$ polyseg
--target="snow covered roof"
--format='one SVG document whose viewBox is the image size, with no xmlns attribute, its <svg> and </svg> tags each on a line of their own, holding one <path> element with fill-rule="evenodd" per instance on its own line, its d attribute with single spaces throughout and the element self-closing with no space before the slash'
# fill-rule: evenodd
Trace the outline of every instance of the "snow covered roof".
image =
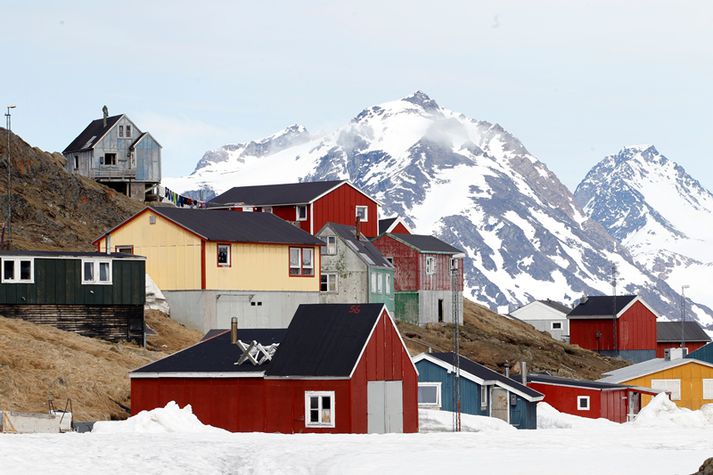
<svg viewBox="0 0 713 475">
<path fill-rule="evenodd" d="M 702 364 L 713 368 L 713 364 L 693 359 L 684 358 L 672 360 L 668 360 L 661 358 L 656 358 L 621 368 L 604 374 L 604 377 L 598 380 L 602 382 L 617 383 L 621 383 L 647 375 L 659 372 L 668 369 L 687 364 Z"/>
</svg>

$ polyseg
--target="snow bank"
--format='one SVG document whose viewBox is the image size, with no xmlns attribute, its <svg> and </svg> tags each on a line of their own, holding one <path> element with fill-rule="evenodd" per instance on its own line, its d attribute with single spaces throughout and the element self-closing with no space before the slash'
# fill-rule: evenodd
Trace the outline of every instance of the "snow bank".
<svg viewBox="0 0 713 475">
<path fill-rule="evenodd" d="M 537 406 L 537 425 L 538 429 L 564 429 L 581 428 L 585 429 L 600 428 L 617 426 L 618 424 L 603 418 L 595 419 L 587 418 L 560 412 L 549 404 L 541 401 Z"/>
<path fill-rule="evenodd" d="M 147 411 L 142 411 L 124 421 L 101 421 L 94 424 L 92 433 L 108 434 L 127 433 L 204 433 L 208 432 L 227 433 L 227 431 L 204 424 L 193 414 L 191 406 L 187 405 L 182 409 L 172 400 L 165 407 Z"/>
<path fill-rule="evenodd" d="M 635 420 L 630 423 L 634 426 L 643 427 L 654 427 L 669 428 L 673 427 L 686 428 L 700 428 L 713 427 L 713 404 L 707 404 L 702 406 L 700 410 L 692 410 L 685 408 L 680 408 L 673 402 L 668 397 L 667 393 L 661 393 L 656 396 L 640 411 Z"/>
<path fill-rule="evenodd" d="M 419 409 L 419 432 L 451 432 L 453 429 L 453 413 L 448 411 L 425 409 Z M 510 430 L 516 430 L 514 427 L 499 419 L 485 416 L 478 416 L 467 414 L 461 414 L 461 428 L 463 432 L 505 431 Z"/>
<path fill-rule="evenodd" d="M 148 274 L 145 274 L 145 291 L 146 297 L 145 304 L 145 308 L 160 311 L 166 314 L 170 314 L 170 309 L 167 301 L 164 295 L 160 289 L 151 278 Z"/>
</svg>

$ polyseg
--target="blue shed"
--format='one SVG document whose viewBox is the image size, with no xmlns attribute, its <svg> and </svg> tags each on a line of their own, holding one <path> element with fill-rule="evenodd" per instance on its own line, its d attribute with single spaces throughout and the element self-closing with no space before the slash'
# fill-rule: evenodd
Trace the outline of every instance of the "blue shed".
<svg viewBox="0 0 713 475">
<path fill-rule="evenodd" d="M 696 359 L 708 363 L 713 364 L 713 343 L 709 343 L 685 356 L 687 358 Z"/>
<path fill-rule="evenodd" d="M 541 393 L 530 388 L 467 358 L 459 355 L 460 371 L 460 408 L 462 413 L 475 415 L 496 417 L 520 429 L 537 429 L 536 410 L 537 402 L 542 401 L 544 397 Z M 423 353 L 413 358 L 419 373 L 418 395 L 419 407 L 455 412 L 455 353 L 450 352 L 442 353 Z"/>
</svg>

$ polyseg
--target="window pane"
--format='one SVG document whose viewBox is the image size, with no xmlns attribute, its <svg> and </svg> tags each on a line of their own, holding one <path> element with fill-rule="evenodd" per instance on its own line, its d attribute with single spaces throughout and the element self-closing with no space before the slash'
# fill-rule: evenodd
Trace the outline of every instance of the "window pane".
<svg viewBox="0 0 713 475">
<path fill-rule="evenodd" d="M 84 265 L 84 281 L 94 281 L 94 267 L 93 262 L 85 262 Z"/>
<path fill-rule="evenodd" d="M 100 262 L 99 265 L 99 280 L 102 282 L 108 282 L 110 281 L 110 277 L 109 272 L 110 264 L 107 262 Z"/>
<path fill-rule="evenodd" d="M 326 274 L 322 274 L 321 278 L 320 291 L 328 291 L 328 275 Z"/>
<path fill-rule="evenodd" d="M 230 250 L 230 246 L 226 245 L 218 245 L 218 255 L 217 257 L 219 265 L 229 265 L 230 261 L 229 258 Z"/>
<path fill-rule="evenodd" d="M 377 274 L 373 273 L 371 275 L 371 290 L 374 294 L 376 291 L 376 275 Z"/>
<path fill-rule="evenodd" d="M 437 404 L 437 387 L 433 386 L 418 386 L 418 402 L 421 404 Z"/>
<path fill-rule="evenodd" d="M 132 126 L 128 125 L 126 127 L 126 137 L 131 137 L 131 127 Z"/>
<path fill-rule="evenodd" d="M 315 423 L 319 423 L 319 410 L 317 409 L 311 409 L 310 412 L 310 422 Z"/>
<path fill-rule="evenodd" d="M 4 260 L 3 263 L 3 278 L 7 280 L 11 280 L 14 279 L 14 261 L 8 260 Z"/>
<path fill-rule="evenodd" d="M 23 280 L 30 280 L 32 279 L 31 272 L 31 261 L 27 260 L 24 260 L 20 262 L 20 279 Z"/>
<path fill-rule="evenodd" d="M 328 244 L 327 248 L 328 250 L 328 254 L 332 255 L 336 254 L 336 237 L 332 236 L 328 237 Z"/>
<path fill-rule="evenodd" d="M 325 409 L 330 409 L 331 407 L 331 398 L 328 396 L 323 396 L 322 399 L 322 408 Z"/>
<path fill-rule="evenodd" d="M 386 294 L 390 294 L 391 292 L 391 277 L 388 273 L 386 276 L 385 283 L 385 290 Z"/>
<path fill-rule="evenodd" d="M 300 271 L 300 258 L 301 254 L 299 248 L 290 248 L 289 253 L 290 271 L 289 271 L 291 275 L 299 275 Z"/>
<path fill-rule="evenodd" d="M 306 206 L 298 206 L 297 209 L 297 220 L 305 220 L 307 217 L 307 210 Z"/>
<path fill-rule="evenodd" d="M 303 267 L 302 272 L 303 275 L 313 275 L 313 249 L 306 248 L 302 250 L 302 260 L 303 258 L 302 267 Z"/>
<path fill-rule="evenodd" d="M 329 291 L 332 292 L 336 292 L 337 288 L 337 278 L 336 274 L 330 274 L 329 277 Z"/>
<path fill-rule="evenodd" d="M 319 399 L 317 396 L 311 396 L 310 399 L 310 408 L 313 409 L 318 409 Z"/>
</svg>

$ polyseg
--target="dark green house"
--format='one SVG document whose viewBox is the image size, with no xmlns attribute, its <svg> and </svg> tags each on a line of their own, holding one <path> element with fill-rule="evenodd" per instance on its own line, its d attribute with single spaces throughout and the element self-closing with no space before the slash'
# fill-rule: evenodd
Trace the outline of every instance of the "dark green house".
<svg viewBox="0 0 713 475">
<path fill-rule="evenodd" d="M 33 323 L 53 325 L 59 329 L 113 341 L 128 340 L 142 344 L 144 335 L 145 269 L 145 258 L 128 254 L 110 254 L 91 252 L 50 251 L 0 251 L 0 315 L 9 318 L 19 318 Z"/>
</svg>

